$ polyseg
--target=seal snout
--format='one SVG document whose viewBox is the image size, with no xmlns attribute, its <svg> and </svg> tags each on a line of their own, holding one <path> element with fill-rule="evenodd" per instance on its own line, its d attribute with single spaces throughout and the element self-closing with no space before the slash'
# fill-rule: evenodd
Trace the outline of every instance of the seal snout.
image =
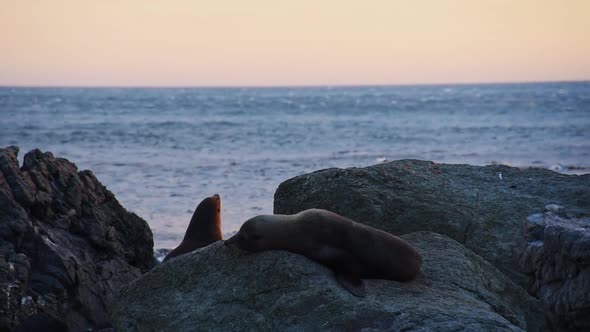
<svg viewBox="0 0 590 332">
<path fill-rule="evenodd" d="M 211 197 L 216 205 L 217 209 L 217 212 L 222 212 L 220 211 L 221 207 L 221 199 L 219 194 L 215 194 L 211 196 Z"/>
</svg>

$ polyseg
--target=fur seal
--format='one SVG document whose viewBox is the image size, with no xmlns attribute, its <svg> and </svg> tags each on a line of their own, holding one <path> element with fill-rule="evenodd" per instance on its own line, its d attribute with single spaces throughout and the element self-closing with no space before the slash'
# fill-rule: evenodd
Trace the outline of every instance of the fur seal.
<svg viewBox="0 0 590 332">
<path fill-rule="evenodd" d="M 365 296 L 365 290 L 361 279 L 386 279 L 403 282 L 413 280 L 421 270 L 421 256 L 416 249 L 403 240 L 389 233 L 353 221 L 330 211 L 318 209 L 309 209 L 293 215 L 260 215 L 246 221 L 234 236 L 224 242 L 227 246 L 253 252 L 268 250 L 284 250 L 303 255 L 328 267 L 334 271 L 336 278 L 344 288 L 357 296 Z"/>
<path fill-rule="evenodd" d="M 220 195 L 216 194 L 212 196 L 205 198 L 197 207 L 191 219 L 183 240 L 180 245 L 167 254 L 163 261 L 195 250 L 206 246 L 222 239 L 221 228 L 221 200 Z"/>
</svg>

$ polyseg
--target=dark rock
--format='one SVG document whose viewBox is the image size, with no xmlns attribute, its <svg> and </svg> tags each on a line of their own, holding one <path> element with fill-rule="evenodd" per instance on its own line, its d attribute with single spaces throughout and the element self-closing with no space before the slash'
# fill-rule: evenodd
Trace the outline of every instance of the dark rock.
<svg viewBox="0 0 590 332">
<path fill-rule="evenodd" d="M 340 286 L 329 269 L 300 255 L 284 251 L 269 251 L 253 254 L 231 250 L 220 241 L 163 263 L 123 289 L 112 307 L 113 324 L 118 331 L 308 331 L 378 330 L 399 331 L 503 331 L 542 331 L 543 315 L 538 302 L 489 263 L 457 242 L 442 235 L 429 232 L 417 232 L 402 237 L 417 248 L 423 256 L 422 272 L 415 281 L 407 283 L 383 280 L 365 280 L 368 295 L 364 298 L 355 297 Z"/>
<path fill-rule="evenodd" d="M 512 247 L 519 239 L 520 222 L 527 216 L 543 209 L 545 205 L 552 203 L 566 205 L 573 214 L 590 213 L 590 175 L 564 175 L 544 169 L 521 169 L 500 165 L 480 166 L 438 164 L 426 161 L 401 160 L 363 168 L 329 169 L 295 177 L 282 183 L 275 193 L 274 214 L 293 214 L 309 208 L 320 208 L 330 210 L 352 219 L 397 235 L 426 230 L 444 234 L 458 241 L 493 264 L 520 285 L 524 285 L 524 276 L 512 257 Z"/>
<path fill-rule="evenodd" d="M 515 257 L 527 276 L 527 284 L 528 290 L 542 300 L 546 307 L 551 329 L 559 331 L 590 331 L 590 218 L 576 218 L 569 216 L 566 210 L 561 206 L 553 204 L 547 206 L 544 213 L 534 214 L 523 220 L 522 236 L 520 245 L 515 247 Z"/>
<path fill-rule="evenodd" d="M 44 313 L 35 314 L 28 317 L 20 324 L 14 328 L 12 332 L 68 332 L 68 327 L 64 322 L 59 319 Z"/>
<path fill-rule="evenodd" d="M 23 167 L 19 169 L 17 158 L 18 148 L 11 147 L 0 150 L 0 330 L 20 329 L 28 330 L 32 327 L 44 326 L 58 330 L 65 328 L 73 331 L 110 327 L 106 310 L 113 296 L 118 289 L 152 267 L 153 241 L 151 232 L 146 222 L 134 214 L 125 210 L 108 190 L 88 171 L 78 172 L 77 167 L 65 159 L 55 158 L 52 154 L 34 150 L 25 155 Z"/>
</svg>

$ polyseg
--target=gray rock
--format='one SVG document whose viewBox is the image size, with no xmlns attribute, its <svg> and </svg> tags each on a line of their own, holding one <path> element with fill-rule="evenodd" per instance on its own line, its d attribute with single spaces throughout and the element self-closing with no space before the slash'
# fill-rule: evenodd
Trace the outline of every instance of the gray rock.
<svg viewBox="0 0 590 332">
<path fill-rule="evenodd" d="M 110 325 L 106 309 L 116 291 L 121 287 L 151 268 L 152 264 L 153 243 L 152 234 L 146 222 L 120 205 L 112 193 L 101 184 L 90 171 L 78 171 L 76 166 L 65 159 L 55 158 L 52 154 L 34 150 L 24 156 L 23 168 L 19 168 L 17 159 L 18 147 L 0 148 L 0 330 L 22 330 L 47 329 L 52 326 L 75 331 L 91 328 L 104 328 Z"/>
<path fill-rule="evenodd" d="M 527 276 L 527 287 L 530 292 L 542 300 L 546 307 L 551 329 L 561 331 L 590 331 L 590 218 L 576 218 L 569 216 L 563 207 L 555 204 L 547 205 L 544 213 L 534 214 L 523 220 L 522 236 L 520 245 L 515 247 L 515 257 Z"/>
<path fill-rule="evenodd" d="M 564 175 L 544 169 L 521 169 L 500 165 L 480 166 L 438 164 L 426 161 L 401 160 L 363 168 L 329 169 L 295 177 L 282 183 L 275 193 L 274 214 L 293 214 L 309 208 L 320 208 L 330 210 L 359 222 L 390 232 L 397 235 L 426 230 L 444 234 L 458 241 L 493 264 L 521 286 L 525 284 L 523 275 L 512 257 L 512 247 L 519 239 L 520 222 L 527 216 L 543 209 L 547 204 L 555 203 L 567 206 L 573 214 L 590 213 L 590 175 Z"/>
<path fill-rule="evenodd" d="M 123 289 L 114 303 L 111 315 L 116 329 L 120 331 L 265 331 L 337 330 L 442 331 L 468 330 L 473 331 L 541 331 L 543 319 L 538 302 L 489 263 L 457 242 L 442 235 L 429 232 L 420 232 L 402 236 L 417 248 L 423 256 L 422 274 L 414 282 L 404 283 L 382 280 L 365 280 L 368 296 L 364 298 L 355 297 L 339 285 L 329 269 L 302 256 L 284 251 L 271 251 L 249 254 L 229 249 L 220 241 L 160 265 Z"/>
</svg>

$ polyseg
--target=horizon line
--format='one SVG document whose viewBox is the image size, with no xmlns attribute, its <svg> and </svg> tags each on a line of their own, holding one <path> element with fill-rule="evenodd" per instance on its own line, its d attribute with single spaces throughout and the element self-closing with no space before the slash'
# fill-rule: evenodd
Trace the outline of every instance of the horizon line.
<svg viewBox="0 0 590 332">
<path fill-rule="evenodd" d="M 590 79 L 573 79 L 571 80 L 542 80 L 536 81 L 532 80 L 512 81 L 469 82 L 452 82 L 430 83 L 416 83 L 368 84 L 301 84 L 253 85 L 42 85 L 26 84 L 8 85 L 0 84 L 0 89 L 13 88 L 20 89 L 24 88 L 39 89 L 68 89 L 66 88 L 79 89 L 271 89 L 275 88 L 279 89 L 284 88 L 347 88 L 370 87 L 401 87 L 424 86 L 455 86 L 478 85 L 511 85 L 534 84 L 580 83 L 590 83 Z"/>
</svg>

